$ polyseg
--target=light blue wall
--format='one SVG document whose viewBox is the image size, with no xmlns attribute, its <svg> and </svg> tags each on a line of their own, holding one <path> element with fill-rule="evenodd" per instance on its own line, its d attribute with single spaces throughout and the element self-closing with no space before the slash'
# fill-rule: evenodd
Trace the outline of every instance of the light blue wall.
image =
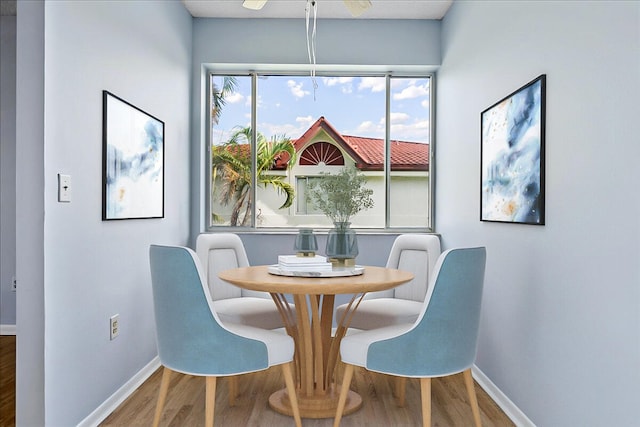
<svg viewBox="0 0 640 427">
<path fill-rule="evenodd" d="M 538 426 L 638 426 L 638 398 L 640 394 L 640 192 L 638 101 L 640 97 L 640 2 L 591 1 L 517 2 L 455 2 L 443 21 L 443 64 L 438 74 L 437 133 L 437 230 L 442 234 L 444 247 L 483 244 L 488 247 L 488 262 L 477 366 Z M 541 73 L 547 73 L 546 186 L 546 227 L 479 222 L 479 186 L 480 112 Z"/>
<path fill-rule="evenodd" d="M 277 68 L 308 65 L 308 58 L 304 19 L 194 19 L 193 76 L 192 129 L 194 149 L 192 156 L 192 216 L 191 245 L 196 235 L 204 229 L 204 192 L 206 165 L 203 142 L 206 138 L 206 126 L 203 114 L 206 97 L 205 80 L 207 67 L 222 67 L 230 64 L 265 65 Z M 336 64 L 371 68 L 381 71 L 403 69 L 423 70 L 436 68 L 441 63 L 440 44 L 440 22 L 420 20 L 403 21 L 387 20 L 317 20 L 317 64 L 329 67 Z M 268 244 L 277 239 L 276 235 L 269 235 Z"/>
<path fill-rule="evenodd" d="M 17 415 L 18 425 L 72 426 L 82 422 L 157 355 L 148 261 L 149 243 L 185 244 L 188 239 L 190 125 L 191 57 L 192 18 L 180 2 L 47 1 L 18 4 L 19 50 L 24 56 L 41 53 L 39 58 L 17 63 L 26 65 L 17 86 L 25 98 L 19 100 L 18 117 L 19 154 L 17 164 L 20 193 L 27 199 L 18 206 L 30 223 L 21 220 L 18 229 L 18 278 L 24 288 L 18 290 L 18 372 Z M 108 90 L 165 121 L 165 219 L 102 222 L 102 90 Z M 72 203 L 57 203 L 57 173 L 72 175 Z M 109 341 L 109 317 L 119 313 L 121 334 L 115 341 Z M 43 364 L 37 359 L 32 366 L 22 362 L 34 354 L 44 356 Z M 35 366 L 34 382 L 24 381 Z M 38 15 L 44 7 L 42 22 L 33 22 Z M 32 110 L 19 106 L 30 99 Z M 35 33 L 32 43 L 23 35 Z M 19 26 L 22 21 L 33 26 Z"/>
<path fill-rule="evenodd" d="M 318 62 L 324 64 L 438 66 L 437 178 L 437 230 L 442 233 L 444 247 L 482 244 L 488 246 L 488 265 L 478 365 L 538 426 L 582 425 L 636 424 L 635 397 L 639 395 L 640 210 L 637 190 L 639 154 L 637 108 L 640 68 L 640 4 L 633 2 L 456 2 L 442 24 L 442 53 L 439 22 L 319 21 Z M 146 250 L 149 242 L 181 244 L 202 230 L 204 168 L 203 146 L 203 64 L 250 63 L 305 64 L 307 60 L 303 21 L 193 20 L 178 2 L 45 2 L 19 2 L 18 33 L 17 165 L 18 213 L 17 271 L 22 288 L 18 293 L 18 369 L 17 413 L 19 425 L 45 425 L 45 382 L 46 386 L 46 425 L 73 425 L 82 420 L 155 355 Z M 548 74 L 547 171 L 547 226 L 541 227 L 479 223 L 479 112 L 543 71 Z M 167 148 L 167 178 L 165 220 L 100 222 L 101 90 L 106 88 L 165 120 Z M 252 263 L 266 263 L 292 243 L 292 235 L 243 235 Z M 362 236 L 362 263 L 381 264 L 390 248 L 392 236 Z M 55 202 L 57 172 L 72 174 L 75 200 L 68 206 Z M 123 328 L 117 341 L 108 341 L 108 316 L 119 312 Z"/>
<path fill-rule="evenodd" d="M 206 166 L 203 142 L 207 139 L 203 114 L 206 91 L 204 87 L 207 67 L 219 67 L 231 64 L 256 64 L 278 68 L 309 65 L 305 32 L 305 19 L 194 19 L 193 72 L 194 85 L 192 110 L 194 145 L 192 156 L 192 238 L 190 244 L 194 244 L 196 235 L 204 229 L 204 194 Z M 317 63 L 322 66 L 349 65 L 381 71 L 396 70 L 435 70 L 441 61 L 440 44 L 440 22 L 420 20 L 403 21 L 385 20 L 318 20 L 317 25 Z M 293 234 L 274 233 L 242 234 L 250 262 L 254 265 L 276 263 L 278 254 L 292 252 Z M 385 265 L 387 257 L 395 235 L 374 235 L 359 235 L 360 254 L 357 258 L 357 262 L 364 265 Z M 325 235 L 320 234 L 318 238 L 320 247 L 324 249 Z M 337 296 L 336 305 L 346 301 L 349 297 Z"/>
<path fill-rule="evenodd" d="M 420 20 L 317 20 L 317 64 L 366 65 L 401 65 L 436 66 L 440 64 L 440 22 Z M 212 19 L 196 18 L 194 22 L 194 62 L 198 65 L 202 63 L 297 64 L 309 64 L 306 37 L 306 23 L 304 19 Z"/>
</svg>

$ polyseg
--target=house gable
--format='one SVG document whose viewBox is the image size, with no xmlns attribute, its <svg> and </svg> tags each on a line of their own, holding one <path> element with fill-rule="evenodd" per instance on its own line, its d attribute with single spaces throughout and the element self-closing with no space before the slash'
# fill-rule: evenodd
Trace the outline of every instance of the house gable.
<svg viewBox="0 0 640 427">
<path fill-rule="evenodd" d="M 336 130 L 322 115 L 309 128 L 301 137 L 294 141 L 295 151 L 303 153 L 298 161 L 300 165 L 318 164 L 308 162 L 302 158 L 306 150 L 320 141 L 325 144 L 329 143 L 323 137 L 318 138 L 318 134 L 322 133 L 345 153 L 352 158 L 357 168 L 364 171 L 370 171 L 383 170 L 385 154 L 383 139 L 343 135 Z M 429 171 L 429 144 L 425 143 L 391 140 L 391 169 L 398 171 Z"/>
</svg>

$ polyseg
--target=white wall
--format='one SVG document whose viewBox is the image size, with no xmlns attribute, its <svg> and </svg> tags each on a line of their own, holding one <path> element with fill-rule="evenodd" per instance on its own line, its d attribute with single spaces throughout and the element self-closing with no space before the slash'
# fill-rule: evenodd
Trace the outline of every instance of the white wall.
<svg viewBox="0 0 640 427">
<path fill-rule="evenodd" d="M 638 106 L 640 95 L 640 3 L 636 2 L 455 2 L 443 22 L 443 64 L 438 74 L 437 169 L 436 228 L 442 234 L 444 247 L 482 244 L 488 247 L 488 264 L 477 366 L 538 426 L 629 426 L 638 424 L 637 402 L 640 391 L 640 201 L 638 188 L 640 156 Z M 479 222 L 479 186 L 480 112 L 541 73 L 547 73 L 546 188 L 546 223 L 545 227 Z"/>
<path fill-rule="evenodd" d="M 15 274 L 15 238 L 16 214 L 15 209 L 16 195 L 15 191 L 16 121 L 16 16 L 0 16 L 0 165 L 0 334 L 5 333 L 3 328 L 10 329 L 6 326 L 15 326 L 16 318 L 16 293 L 11 290 L 12 278 Z"/>
<path fill-rule="evenodd" d="M 36 125 L 44 123 L 44 137 L 32 145 L 37 156 L 44 156 L 43 181 L 33 183 L 27 190 L 44 205 L 44 245 L 43 284 L 27 284 L 35 294 L 25 298 L 39 299 L 38 289 L 44 287 L 44 418 L 46 426 L 77 425 L 156 356 L 155 335 L 148 261 L 149 243 L 185 244 L 188 238 L 190 125 L 189 121 L 191 38 L 191 17 L 179 2 L 54 1 L 44 5 L 44 65 L 34 72 L 44 76 L 44 91 L 39 98 L 40 106 L 44 98 L 44 119 L 35 116 Z M 101 222 L 102 186 L 102 92 L 104 88 L 165 121 L 165 219 Z M 37 403 L 28 402 L 26 393 L 18 393 L 18 425 L 42 425 L 31 420 L 30 411 L 41 411 Z M 71 174 L 72 180 L 72 203 L 57 203 L 57 173 Z M 109 316 L 120 314 L 120 336 L 114 341 L 109 340 Z M 29 124 L 24 110 L 18 109 L 18 136 Z M 34 168 L 26 156 L 18 157 L 18 170 Z M 32 349 L 18 345 L 18 361 Z M 22 315 L 19 304 L 18 343 L 22 338 Z M 36 246 L 17 254 L 24 262 L 29 249 L 40 249 Z M 19 86 L 24 90 L 29 81 L 20 81 Z M 32 142 L 18 139 L 19 146 Z M 29 50 L 29 46 L 19 45 L 19 49 Z M 41 270 L 36 257 L 36 271 Z M 19 279 L 26 272 L 19 269 Z"/>
</svg>

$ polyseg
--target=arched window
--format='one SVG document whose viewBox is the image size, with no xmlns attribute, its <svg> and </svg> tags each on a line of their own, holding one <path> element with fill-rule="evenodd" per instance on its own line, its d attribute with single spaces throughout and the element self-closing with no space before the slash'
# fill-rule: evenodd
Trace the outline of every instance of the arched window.
<svg viewBox="0 0 640 427">
<path fill-rule="evenodd" d="M 344 165 L 344 158 L 340 150 L 335 146 L 327 142 L 316 142 L 305 149 L 300 156 L 299 165 L 312 166 L 322 164 L 333 166 L 339 166 Z"/>
</svg>

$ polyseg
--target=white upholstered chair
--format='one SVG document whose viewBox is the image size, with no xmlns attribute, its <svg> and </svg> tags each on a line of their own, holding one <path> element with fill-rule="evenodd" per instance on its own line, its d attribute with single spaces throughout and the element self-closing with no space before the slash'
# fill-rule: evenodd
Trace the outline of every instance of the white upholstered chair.
<svg viewBox="0 0 640 427">
<path fill-rule="evenodd" d="M 422 234 L 404 234 L 397 237 L 390 252 L 386 267 L 408 271 L 414 274 L 414 280 L 390 290 L 367 294 L 358 306 L 352 316 L 349 327 L 353 329 L 367 330 L 396 324 L 413 323 L 421 312 L 429 281 L 441 251 L 439 236 Z M 347 308 L 347 303 L 336 308 L 336 319 L 342 319 Z"/>
<path fill-rule="evenodd" d="M 230 233 L 199 234 L 196 243 L 196 252 L 205 273 L 213 304 L 217 314 L 222 322 L 241 324 L 258 327 L 265 329 L 276 329 L 284 326 L 281 316 L 274 302 L 268 293 L 245 290 L 223 281 L 218 276 L 218 272 L 230 269 L 249 266 L 248 259 L 242 242 L 238 235 Z"/>
</svg>

